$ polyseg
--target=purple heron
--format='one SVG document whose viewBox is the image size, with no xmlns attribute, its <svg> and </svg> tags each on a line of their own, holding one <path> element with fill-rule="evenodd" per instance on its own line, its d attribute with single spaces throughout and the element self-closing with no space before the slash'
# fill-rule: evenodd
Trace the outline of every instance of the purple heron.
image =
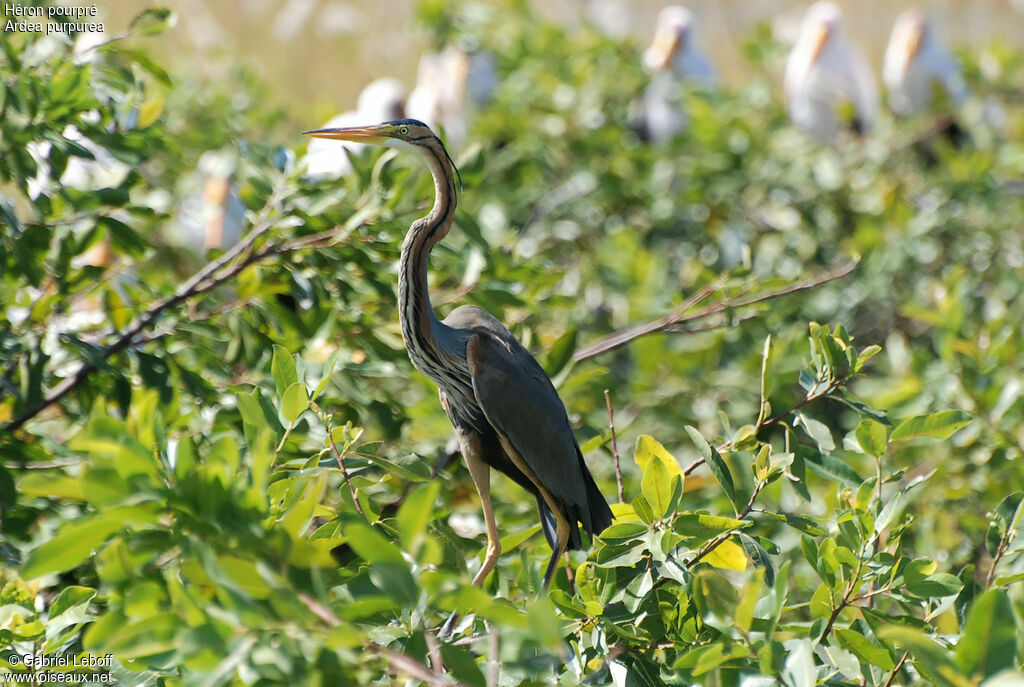
<svg viewBox="0 0 1024 687">
<path fill-rule="evenodd" d="M 470 305 L 459 306 L 442 321 L 436 317 L 430 301 L 427 276 L 429 251 L 451 231 L 457 200 L 454 165 L 444 145 L 428 126 L 410 118 L 375 125 L 310 131 L 306 135 L 323 139 L 383 145 L 417 152 L 428 165 L 435 184 L 435 202 L 427 215 L 413 222 L 402 245 L 399 268 L 398 301 L 401 330 L 412 364 L 438 385 L 441 403 L 455 428 L 461 450 L 481 500 L 489 540 L 483 563 L 472 582 L 479 586 L 496 564 L 502 550 L 490 498 L 490 468 L 499 470 L 536 497 L 542 529 L 553 551 L 542 580 L 547 588 L 561 556 L 567 549 L 581 549 L 581 528 L 589 534 L 599 533 L 612 523 L 612 513 L 586 465 L 563 404 L 545 371 L 503 324 L 481 308 Z"/>
</svg>

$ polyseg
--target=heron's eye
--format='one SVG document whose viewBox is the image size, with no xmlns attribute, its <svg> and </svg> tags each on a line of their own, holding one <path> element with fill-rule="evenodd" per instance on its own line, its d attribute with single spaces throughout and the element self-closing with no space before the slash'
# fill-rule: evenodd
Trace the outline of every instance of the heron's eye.
<svg viewBox="0 0 1024 687">
<path fill-rule="evenodd" d="M 409 129 L 407 126 L 403 126 L 398 129 L 399 134 L 404 136 L 409 134 Z"/>
</svg>

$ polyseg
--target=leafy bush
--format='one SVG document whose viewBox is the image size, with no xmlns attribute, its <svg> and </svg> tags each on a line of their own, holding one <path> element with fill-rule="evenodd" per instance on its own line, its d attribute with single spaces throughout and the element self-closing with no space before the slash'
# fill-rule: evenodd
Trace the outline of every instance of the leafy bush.
<svg viewBox="0 0 1024 687">
<path fill-rule="evenodd" d="M 1024 201 L 1014 185 L 1024 173 L 1024 117 L 1012 109 L 1003 132 L 981 122 L 979 99 L 1019 89 L 1021 55 L 995 49 L 988 78 L 965 54 L 977 99 L 962 114 L 972 142 L 962 149 L 919 139 L 930 121 L 883 121 L 873 137 L 821 149 L 787 127 L 774 82 L 780 51 L 762 31 L 745 47 L 758 75 L 737 92 L 685 93 L 692 128 L 664 149 L 646 145 L 629 130 L 630 104 L 645 85 L 635 46 L 525 18 L 521 6 L 421 5 L 438 42 L 467 36 L 494 50 L 503 82 L 457 159 L 466 185 L 452 234 L 431 258 L 438 310 L 465 299 L 496 313 L 543 361 L 572 413 L 587 459 L 606 494 L 621 493 L 614 523 L 539 595 L 541 562 L 547 555 L 530 502 L 505 479 L 493 485 L 505 554 L 481 590 L 469 584 L 483 554 L 482 523 L 465 471 L 447 468 L 443 448 L 450 430 L 431 384 L 410 369 L 394 314 L 394 268 L 402 235 L 433 189 L 417 162 L 383 151 L 355 160 L 355 173 L 327 185 L 304 179 L 297 137 L 273 144 L 282 114 L 260 108 L 260 85 L 245 75 L 227 91 L 167 72 L 127 36 L 81 53 L 70 42 L 32 34 L 5 35 L 0 66 L 0 305 L 0 669 L 23 673 L 22 654 L 114 656 L 118 684 L 380 684 L 408 679 L 430 684 L 531 684 L 1014 684 L 1021 664 L 1022 558 L 1016 541 L 1024 483 L 1020 274 Z M 229 187 L 246 211 L 241 241 L 209 250 L 181 247 L 186 208 L 205 183 L 199 161 L 211 151 L 230 166 Z M 128 32 L 149 34 L 173 24 L 170 13 L 151 9 Z M 461 615 L 453 640 L 441 641 L 435 631 L 452 610 Z"/>
</svg>

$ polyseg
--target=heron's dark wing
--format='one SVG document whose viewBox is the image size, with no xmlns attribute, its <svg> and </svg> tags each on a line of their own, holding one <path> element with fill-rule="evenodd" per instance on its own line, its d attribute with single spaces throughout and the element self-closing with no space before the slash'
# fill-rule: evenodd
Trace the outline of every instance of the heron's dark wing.
<svg viewBox="0 0 1024 687">
<path fill-rule="evenodd" d="M 580 521 L 588 532 L 600 531 L 610 523 L 611 512 L 596 487 L 579 450 L 564 407 L 546 373 L 529 353 L 510 336 L 506 339 L 479 329 L 469 340 L 466 349 L 474 392 L 488 422 L 503 436 L 545 487 L 564 508 L 564 513 L 572 526 L 576 547 L 579 540 L 576 521 Z"/>
</svg>

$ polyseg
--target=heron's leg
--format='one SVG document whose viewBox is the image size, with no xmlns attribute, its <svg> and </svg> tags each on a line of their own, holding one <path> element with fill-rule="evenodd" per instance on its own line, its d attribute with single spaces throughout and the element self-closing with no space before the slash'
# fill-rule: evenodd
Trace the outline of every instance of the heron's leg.
<svg viewBox="0 0 1024 687">
<path fill-rule="evenodd" d="M 547 589 L 555 571 L 560 557 L 566 552 L 570 531 L 570 523 L 562 513 L 557 510 L 553 510 L 557 523 L 556 545 L 553 551 L 543 579 L 543 588 Z"/>
<path fill-rule="evenodd" d="M 463 451 L 469 470 L 477 489 L 480 498 L 487 530 L 488 545 L 482 566 L 475 576 L 472 583 L 476 586 L 480 586 L 488 574 L 494 569 L 501 554 L 500 538 L 498 532 L 491 503 L 489 482 L 490 472 L 490 467 L 480 459 L 477 452 L 471 449 L 474 443 L 478 446 L 479 442 L 464 442 Z"/>
<path fill-rule="evenodd" d="M 472 580 L 475 586 L 480 586 L 486 577 L 494 568 L 501 553 L 500 539 L 497 529 L 490 497 L 490 467 L 479 458 L 479 439 L 462 430 L 458 431 L 462 452 L 481 500 L 487 532 L 488 544 L 483 564 Z M 453 611 L 441 628 L 439 638 L 443 641 L 449 638 L 460 615 Z"/>
</svg>

